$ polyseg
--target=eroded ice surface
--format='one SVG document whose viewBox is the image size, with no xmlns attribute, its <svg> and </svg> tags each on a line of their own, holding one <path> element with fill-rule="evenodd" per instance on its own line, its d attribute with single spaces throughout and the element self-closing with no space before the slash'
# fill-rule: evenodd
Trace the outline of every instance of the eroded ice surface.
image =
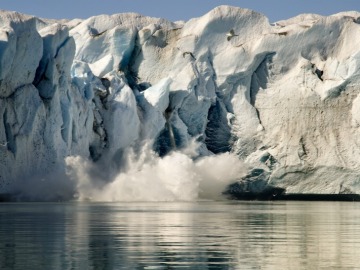
<svg viewBox="0 0 360 270">
<path fill-rule="evenodd" d="M 244 190 L 258 191 L 269 185 L 284 188 L 290 193 L 360 193 L 360 101 L 359 95 L 360 35 L 360 12 L 344 12 L 327 17 L 311 14 L 306 14 L 272 24 L 262 15 L 250 10 L 221 6 L 200 17 L 184 23 L 175 23 L 134 14 L 102 15 L 85 20 L 61 21 L 44 20 L 11 12 L 1 11 L 0 20 L 0 193 L 23 194 L 65 198 L 73 196 L 75 184 L 65 177 L 67 157 L 79 156 L 96 164 L 92 172 L 101 183 L 114 180 L 114 172 L 124 171 L 129 147 L 135 154 L 141 152 L 145 143 L 161 156 L 166 156 L 171 150 L 184 148 L 196 140 L 198 144 L 197 152 L 192 158 L 230 152 L 241 160 L 248 171 L 248 176 L 241 175 L 232 181 L 240 181 Z M 233 35 L 227 35 L 232 29 Z"/>
</svg>

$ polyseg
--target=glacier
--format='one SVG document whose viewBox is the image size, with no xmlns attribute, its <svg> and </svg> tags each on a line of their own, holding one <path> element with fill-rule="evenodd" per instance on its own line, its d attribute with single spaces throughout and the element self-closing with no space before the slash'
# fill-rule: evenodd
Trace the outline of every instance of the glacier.
<svg viewBox="0 0 360 270">
<path fill-rule="evenodd" d="M 201 17 L 187 21 L 171 22 L 164 19 L 152 18 L 133 13 L 95 16 L 85 20 L 49 20 L 7 11 L 0 11 L 0 195 L 9 195 L 19 200 L 58 200 L 96 198 L 100 200 L 194 200 L 206 193 L 221 194 L 229 184 L 236 185 L 238 192 L 261 192 L 271 187 L 284 189 L 286 193 L 345 194 L 360 194 L 360 13 L 353 11 L 340 13 L 327 17 L 314 14 L 303 14 L 290 19 L 272 23 L 263 15 L 251 10 L 227 6 L 220 6 Z M 212 180 L 207 189 L 205 177 Z"/>
</svg>

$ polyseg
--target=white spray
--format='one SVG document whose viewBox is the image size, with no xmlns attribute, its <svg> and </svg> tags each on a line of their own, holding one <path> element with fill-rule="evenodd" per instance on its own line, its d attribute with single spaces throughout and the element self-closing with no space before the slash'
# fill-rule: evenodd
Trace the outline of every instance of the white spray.
<svg viewBox="0 0 360 270">
<path fill-rule="evenodd" d="M 175 151 L 162 158 L 158 157 L 147 145 L 140 155 L 136 155 L 129 149 L 127 156 L 127 164 L 125 169 L 114 177 L 111 182 L 106 183 L 100 179 L 94 179 L 90 172 L 94 169 L 92 163 L 79 157 L 68 157 L 66 160 L 69 176 L 77 182 L 78 200 L 85 200 L 87 199 L 95 201 L 190 201 L 202 199 L 220 199 L 222 193 L 228 184 L 233 182 L 244 174 L 244 165 L 234 154 L 227 153 L 199 158 L 194 161 L 193 157 L 196 152 L 197 145 L 191 142 L 191 145 L 181 151 Z"/>
</svg>

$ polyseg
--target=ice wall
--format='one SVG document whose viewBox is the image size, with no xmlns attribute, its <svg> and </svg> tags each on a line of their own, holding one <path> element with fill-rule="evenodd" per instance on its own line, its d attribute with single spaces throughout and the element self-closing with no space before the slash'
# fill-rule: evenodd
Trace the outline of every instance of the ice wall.
<svg viewBox="0 0 360 270">
<path fill-rule="evenodd" d="M 161 157 L 176 149 L 185 148 L 194 138 L 199 144 L 197 156 L 233 152 L 250 167 L 248 175 L 237 179 L 241 191 L 258 191 L 270 186 L 285 188 L 288 193 L 360 193 L 360 133 L 359 60 L 360 12 L 347 12 L 325 17 L 312 14 L 304 14 L 291 19 L 270 24 L 265 16 L 250 10 L 221 6 L 199 18 L 175 23 L 134 14 L 102 15 L 85 20 L 61 21 L 44 20 L 12 12 L 0 12 L 0 194 L 16 194 L 23 198 L 35 194 L 52 198 L 72 198 L 76 185 L 66 177 L 66 158 L 79 155 L 97 165 L 92 173 L 105 181 L 111 181 L 114 171 L 121 171 L 126 161 L 127 148 L 139 153 L 145 141 Z"/>
</svg>

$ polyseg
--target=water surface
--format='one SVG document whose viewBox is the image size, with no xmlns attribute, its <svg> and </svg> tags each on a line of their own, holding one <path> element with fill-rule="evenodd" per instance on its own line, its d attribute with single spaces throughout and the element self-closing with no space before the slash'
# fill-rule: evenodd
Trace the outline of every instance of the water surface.
<svg viewBox="0 0 360 270">
<path fill-rule="evenodd" d="M 240 201 L 242 202 L 145 203 L 0 203 L 0 269 L 355 269 L 360 268 L 360 203 L 346 202 L 310 202 L 280 201 L 276 202 Z"/>
</svg>

